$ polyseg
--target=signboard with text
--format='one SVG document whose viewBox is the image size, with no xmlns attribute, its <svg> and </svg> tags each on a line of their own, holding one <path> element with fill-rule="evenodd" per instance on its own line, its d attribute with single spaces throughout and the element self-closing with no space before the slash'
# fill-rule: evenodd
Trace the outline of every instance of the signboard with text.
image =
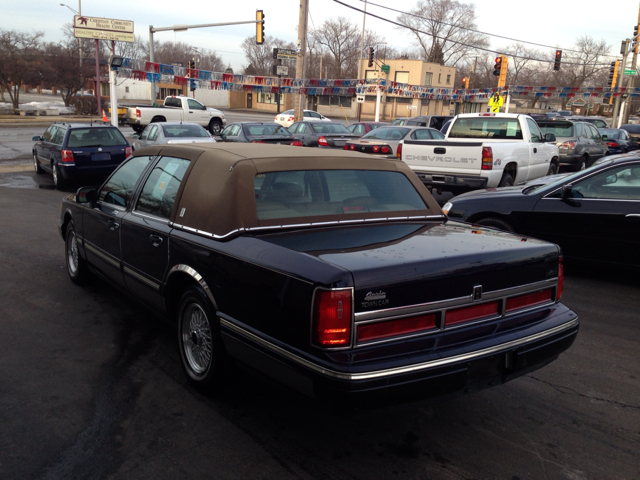
<svg viewBox="0 0 640 480">
<path fill-rule="evenodd" d="M 76 15 L 74 18 L 74 36 L 77 38 L 88 38 L 102 40 L 108 40 L 128 42 L 135 42 L 134 29 L 134 21 L 122 20 L 94 17 Z"/>
<path fill-rule="evenodd" d="M 277 51 L 276 58 L 281 59 L 295 59 L 297 58 L 297 54 L 296 50 L 292 49 L 277 48 Z"/>
</svg>

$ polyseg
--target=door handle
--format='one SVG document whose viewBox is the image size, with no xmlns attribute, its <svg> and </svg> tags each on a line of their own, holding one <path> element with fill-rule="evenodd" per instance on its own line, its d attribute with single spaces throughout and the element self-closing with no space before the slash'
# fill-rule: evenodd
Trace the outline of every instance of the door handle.
<svg viewBox="0 0 640 480">
<path fill-rule="evenodd" d="M 161 245 L 163 241 L 163 238 L 158 235 L 152 234 L 151 233 L 150 238 L 151 242 L 154 247 L 157 247 Z"/>
<path fill-rule="evenodd" d="M 108 221 L 109 229 L 112 231 L 114 231 L 120 227 L 119 223 L 112 219 Z"/>
<path fill-rule="evenodd" d="M 533 148 L 533 153 L 537 153 L 537 148 Z"/>
</svg>

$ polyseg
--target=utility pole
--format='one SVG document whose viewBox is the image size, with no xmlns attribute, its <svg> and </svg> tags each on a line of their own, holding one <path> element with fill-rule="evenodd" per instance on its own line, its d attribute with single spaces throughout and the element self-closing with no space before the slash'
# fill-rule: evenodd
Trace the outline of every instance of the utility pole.
<svg viewBox="0 0 640 480">
<path fill-rule="evenodd" d="M 621 66 L 621 70 L 618 79 L 618 87 L 622 87 L 623 82 L 624 78 L 624 71 L 626 67 L 626 61 L 628 50 L 631 40 L 627 39 L 622 42 L 621 48 L 621 52 L 623 56 Z M 621 117 L 618 122 L 618 114 L 620 106 L 620 97 L 617 97 L 615 102 L 613 115 L 612 118 L 612 128 L 619 128 Z"/>
<path fill-rule="evenodd" d="M 637 65 L 638 45 L 639 38 L 637 34 L 636 37 L 632 39 L 633 45 L 634 45 L 631 69 L 635 70 Z M 624 113 L 622 116 L 624 125 L 629 123 L 630 108 L 631 104 L 631 100 L 630 97 L 628 103 L 627 101 L 628 108 L 625 108 Z M 636 81 L 635 76 L 630 76 L 628 84 L 629 88 L 635 87 Z M 640 10 L 639 8 L 638 18 L 635 30 L 636 32 L 640 33 L 638 29 L 640 28 Z"/>
<path fill-rule="evenodd" d="M 296 64 L 296 78 L 304 80 L 305 78 L 305 66 L 306 46 L 307 32 L 308 4 L 309 0 L 300 0 L 300 7 L 298 33 L 298 58 Z M 306 101 L 306 96 L 301 93 L 298 96 L 294 97 L 294 121 L 302 121 L 304 117 L 304 108 Z"/>
</svg>

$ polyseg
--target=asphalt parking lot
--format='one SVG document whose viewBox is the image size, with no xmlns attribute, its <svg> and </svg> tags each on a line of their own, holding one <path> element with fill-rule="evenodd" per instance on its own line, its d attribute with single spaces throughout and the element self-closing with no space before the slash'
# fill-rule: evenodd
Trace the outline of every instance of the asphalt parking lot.
<svg viewBox="0 0 640 480">
<path fill-rule="evenodd" d="M 472 478 L 549 479 L 640 478 L 640 392 L 639 382 L 640 302 L 638 273 L 568 264 L 563 301 L 580 315 L 581 329 L 575 344 L 554 363 L 510 383 L 444 403 L 348 420 L 327 412 L 311 401 L 239 367 L 232 385 L 218 398 L 203 396 L 189 386 L 181 370 L 174 330 L 101 281 L 82 289 L 69 282 L 64 266 L 63 243 L 56 229 L 62 192 L 51 189 L 48 177 L 36 176 L 24 162 L 24 171 L 0 173 L 0 267 L 2 275 L 0 286 L 0 344 L 3 354 L 0 384 L 0 478 L 298 478 L 365 479 L 413 478 L 454 479 Z"/>
</svg>

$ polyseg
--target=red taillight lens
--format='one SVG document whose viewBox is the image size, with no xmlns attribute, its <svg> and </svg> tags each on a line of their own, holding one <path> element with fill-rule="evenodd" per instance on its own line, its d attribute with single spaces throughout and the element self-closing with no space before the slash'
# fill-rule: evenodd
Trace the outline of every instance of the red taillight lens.
<svg viewBox="0 0 640 480">
<path fill-rule="evenodd" d="M 351 151 L 355 150 L 355 145 L 351 144 L 349 147 Z"/>
<path fill-rule="evenodd" d="M 303 143 L 299 140 L 295 140 L 290 143 L 291 146 L 303 146 Z"/>
<path fill-rule="evenodd" d="M 322 136 L 318 138 L 318 145 L 323 146 L 329 146 L 329 144 L 325 137 L 323 136 Z"/>
<path fill-rule="evenodd" d="M 288 121 L 294 121 L 294 116 L 290 116 L 288 119 Z"/>
<path fill-rule="evenodd" d="M 572 141 L 567 141 L 569 142 L 565 142 L 560 145 L 560 148 L 571 148 L 571 149 L 575 148 L 576 144 L 576 142 Z"/>
<path fill-rule="evenodd" d="M 349 146 L 350 145 L 346 144 L 343 146 L 343 150 L 349 150 Z"/>
<path fill-rule="evenodd" d="M 136 108 L 136 117 L 139 117 L 137 118 L 141 117 L 141 113 L 140 109 Z"/>
<path fill-rule="evenodd" d="M 401 158 L 402 154 L 402 144 L 398 144 L 397 148 L 396 155 L 397 158 Z"/>
<path fill-rule="evenodd" d="M 544 303 L 550 302 L 552 298 L 553 289 L 548 289 L 539 292 L 508 298 L 506 302 L 505 312 L 509 312 L 523 308 L 529 307 Z"/>
<path fill-rule="evenodd" d="M 606 143 L 608 147 L 614 148 L 618 148 L 619 146 L 620 145 L 616 142 L 611 141 Z"/>
<path fill-rule="evenodd" d="M 125 149 L 125 153 L 126 157 L 129 157 L 132 153 L 132 148 L 130 147 L 126 147 Z"/>
<path fill-rule="evenodd" d="M 386 154 L 387 154 L 391 151 L 390 150 L 388 147 L 384 146 L 380 148 L 381 153 Z"/>
<path fill-rule="evenodd" d="M 63 163 L 73 163 L 74 161 L 74 156 L 72 151 L 70 150 L 62 150 L 61 153 L 61 159 Z"/>
<path fill-rule="evenodd" d="M 563 257 L 559 257 L 558 276 L 558 284 L 557 288 L 556 301 L 560 300 L 563 292 L 564 274 L 563 261 Z"/>
<path fill-rule="evenodd" d="M 375 144 L 372 148 L 373 153 L 378 153 L 380 149 L 380 147 L 376 145 Z"/>
<path fill-rule="evenodd" d="M 482 150 L 482 165 L 481 169 L 484 170 L 492 170 L 493 162 L 493 155 L 491 147 L 483 147 Z"/>
<path fill-rule="evenodd" d="M 484 304 L 461 308 L 453 310 L 447 311 L 445 317 L 445 327 L 471 321 L 490 317 L 498 314 L 498 301 Z"/>
<path fill-rule="evenodd" d="M 424 331 L 437 328 L 436 325 L 437 314 L 428 314 L 415 317 L 362 325 L 358 326 L 357 331 L 357 341 L 361 342 L 408 334 Z"/>
<path fill-rule="evenodd" d="M 349 346 L 351 342 L 352 305 L 352 294 L 351 290 L 318 290 L 315 295 L 313 313 L 313 343 L 318 346 L 327 348 L 330 347 Z"/>
</svg>

